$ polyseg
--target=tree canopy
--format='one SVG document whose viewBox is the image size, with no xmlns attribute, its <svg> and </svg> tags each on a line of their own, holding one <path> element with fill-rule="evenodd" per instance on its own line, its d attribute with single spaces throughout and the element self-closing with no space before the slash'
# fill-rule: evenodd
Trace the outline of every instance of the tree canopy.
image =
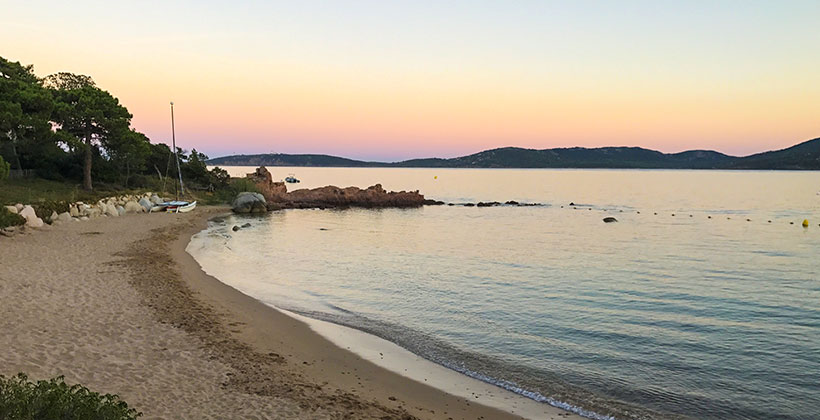
<svg viewBox="0 0 820 420">
<path fill-rule="evenodd" d="M 0 57 L 0 160 L 9 163 L 12 170 L 35 171 L 38 176 L 51 179 L 81 181 L 85 189 L 92 189 L 96 181 L 128 187 L 142 186 L 152 180 L 171 184 L 176 179 L 169 170 L 174 169 L 171 148 L 162 143 L 152 143 L 148 137 L 131 127 L 131 114 L 115 96 L 98 86 L 90 76 L 65 72 L 61 72 L 39 78 L 32 67 Z M 227 182 L 227 174 L 223 170 L 209 171 L 204 163 L 208 157 L 194 150 L 189 154 L 178 148 L 181 169 L 187 186 L 204 189 Z"/>
</svg>

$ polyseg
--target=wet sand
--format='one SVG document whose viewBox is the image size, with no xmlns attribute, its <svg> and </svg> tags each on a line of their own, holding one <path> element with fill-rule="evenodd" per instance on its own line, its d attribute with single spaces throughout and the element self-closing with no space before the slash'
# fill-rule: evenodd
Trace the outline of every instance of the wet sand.
<svg viewBox="0 0 820 420">
<path fill-rule="evenodd" d="M 37 379 L 64 375 L 68 383 L 81 383 L 98 392 L 116 393 L 148 418 L 246 418 L 497 419 L 514 419 L 520 416 L 481 404 L 481 398 L 457 397 L 379 366 L 350 351 L 336 346 L 304 323 L 243 294 L 204 273 L 185 249 L 192 235 L 204 228 L 208 219 L 226 211 L 223 207 L 202 207 L 187 215 L 146 214 L 71 223 L 0 241 L 0 374 L 9 376 L 22 371 Z M 581 418 L 546 405 L 544 418 Z"/>
</svg>

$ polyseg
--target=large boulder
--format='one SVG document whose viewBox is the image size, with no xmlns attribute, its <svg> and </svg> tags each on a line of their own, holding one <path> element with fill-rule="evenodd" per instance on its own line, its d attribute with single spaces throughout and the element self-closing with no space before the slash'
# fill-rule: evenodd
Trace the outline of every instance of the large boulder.
<svg viewBox="0 0 820 420">
<path fill-rule="evenodd" d="M 164 202 L 162 198 L 155 194 L 153 194 L 149 199 L 151 203 L 156 204 L 160 204 Z"/>
<path fill-rule="evenodd" d="M 139 200 L 138 204 L 143 208 L 145 212 L 149 212 L 153 206 L 153 204 L 148 198 L 144 197 L 143 197 Z M 127 211 L 127 206 L 126 209 Z"/>
<path fill-rule="evenodd" d="M 237 213 L 263 213 L 267 211 L 267 203 L 264 196 L 262 194 L 251 192 L 241 192 L 235 199 L 232 204 L 232 210 Z"/>
<path fill-rule="evenodd" d="M 44 224 L 43 220 L 37 216 L 35 210 L 29 205 L 25 205 L 19 213 L 19 214 L 26 219 L 26 226 L 34 228 L 41 228 Z"/>
<path fill-rule="evenodd" d="M 145 207 L 136 201 L 129 201 L 124 204 L 124 209 L 126 213 L 139 213 L 144 212 L 146 211 Z"/>
</svg>

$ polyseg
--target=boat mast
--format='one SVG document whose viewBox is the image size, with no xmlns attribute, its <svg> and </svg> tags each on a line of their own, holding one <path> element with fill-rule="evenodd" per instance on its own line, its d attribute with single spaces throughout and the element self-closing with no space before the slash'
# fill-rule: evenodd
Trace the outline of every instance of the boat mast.
<svg viewBox="0 0 820 420">
<path fill-rule="evenodd" d="M 179 160 L 177 150 L 175 143 L 174 113 L 173 109 L 174 105 L 173 100 L 170 103 L 171 116 L 172 128 L 172 145 L 177 166 L 178 171 L 179 183 L 179 188 L 184 196 L 184 188 L 182 180 Z M 176 200 L 179 200 L 179 191 L 178 191 L 175 182 L 175 192 Z"/>
</svg>

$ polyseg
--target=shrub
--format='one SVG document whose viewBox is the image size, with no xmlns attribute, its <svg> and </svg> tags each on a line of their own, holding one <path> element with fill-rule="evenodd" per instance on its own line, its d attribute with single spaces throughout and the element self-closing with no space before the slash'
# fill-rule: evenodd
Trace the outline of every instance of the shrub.
<svg viewBox="0 0 820 420">
<path fill-rule="evenodd" d="M 13 213 L 8 210 L 5 206 L 0 206 L 0 228 L 3 228 L 11 226 L 17 226 L 25 224 L 26 219 L 18 214 Z"/>
<path fill-rule="evenodd" d="M 34 209 L 37 216 L 45 221 L 49 219 L 53 212 L 55 212 L 58 214 L 69 211 L 69 204 L 64 201 L 56 201 L 47 200 L 31 205 Z"/>
<path fill-rule="evenodd" d="M 62 376 L 50 380 L 30 381 L 25 374 L 20 373 L 14 377 L 8 378 L 0 375 L 0 419 L 9 419 L 32 420 L 36 419 L 95 420 L 130 420 L 138 418 L 142 414 L 130 407 L 123 401 L 116 395 L 107 394 L 103 395 L 92 391 L 78 384 L 69 386 Z"/>
<path fill-rule="evenodd" d="M 243 192 L 259 192 L 259 191 L 255 183 L 249 179 L 245 178 L 238 178 L 231 180 L 230 185 L 231 189 L 236 193 Z"/>
</svg>

